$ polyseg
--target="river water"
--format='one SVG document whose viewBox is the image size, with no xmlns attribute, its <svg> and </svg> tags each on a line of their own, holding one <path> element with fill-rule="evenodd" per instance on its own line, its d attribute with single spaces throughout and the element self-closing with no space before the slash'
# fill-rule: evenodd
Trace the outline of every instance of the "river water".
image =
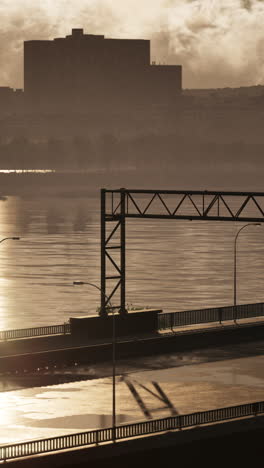
<svg viewBox="0 0 264 468">
<path fill-rule="evenodd" d="M 73 280 L 90 281 L 100 286 L 100 192 L 94 191 L 89 195 L 81 196 L 72 192 L 58 195 L 47 196 L 42 193 L 38 195 L 10 196 L 0 202 L 0 213 L 1 237 L 20 236 L 20 241 L 7 240 L 0 245 L 0 329 L 21 328 L 67 322 L 70 317 L 96 313 L 100 298 L 97 289 L 87 286 L 73 286 Z M 127 220 L 127 303 L 136 306 L 160 308 L 165 311 L 175 311 L 216 306 L 231 305 L 233 300 L 233 282 L 234 238 L 242 223 L 163 220 L 135 220 Z M 264 260 L 264 231 L 262 227 L 250 226 L 240 234 L 238 244 L 237 303 L 264 302 L 263 278 Z"/>
</svg>

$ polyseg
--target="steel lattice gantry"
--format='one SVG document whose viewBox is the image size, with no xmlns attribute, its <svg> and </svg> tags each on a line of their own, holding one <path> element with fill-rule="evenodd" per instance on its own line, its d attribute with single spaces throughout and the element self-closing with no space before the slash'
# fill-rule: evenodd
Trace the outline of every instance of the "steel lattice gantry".
<svg viewBox="0 0 264 468">
<path fill-rule="evenodd" d="M 115 190 L 101 189 L 101 314 L 107 314 L 107 308 L 111 303 L 112 297 L 119 292 L 120 299 L 119 304 L 114 306 L 121 313 L 126 313 L 126 218 L 162 219 L 200 220 L 209 221 L 264 222 L 264 192 L 190 191 L 156 190 L 130 190 L 122 188 Z M 111 273 L 107 274 L 110 265 Z"/>
</svg>

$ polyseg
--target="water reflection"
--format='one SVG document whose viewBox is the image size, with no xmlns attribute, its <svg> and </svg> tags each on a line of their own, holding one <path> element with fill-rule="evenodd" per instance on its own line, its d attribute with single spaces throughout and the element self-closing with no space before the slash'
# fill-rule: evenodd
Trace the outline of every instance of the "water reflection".
<svg viewBox="0 0 264 468">
<path fill-rule="evenodd" d="M 47 169 L 0 169 L 0 173 L 7 174 L 14 174 L 12 173 L 19 174 L 25 174 L 29 173 L 38 174 L 46 174 L 56 172 L 55 170 Z"/>
<path fill-rule="evenodd" d="M 59 211 L 58 208 L 54 207 L 50 207 L 47 212 L 46 218 L 47 228 L 47 233 L 50 234 L 55 234 L 59 233 L 60 229 L 60 225 L 64 225 L 65 221 L 65 219 L 61 216 Z"/>
<path fill-rule="evenodd" d="M 91 221 L 91 218 L 88 213 L 87 215 L 87 210 L 85 207 L 79 206 L 81 207 L 78 207 L 75 219 L 73 223 L 73 230 L 76 232 L 85 232 L 86 228 L 87 228 L 87 224 Z"/>
</svg>

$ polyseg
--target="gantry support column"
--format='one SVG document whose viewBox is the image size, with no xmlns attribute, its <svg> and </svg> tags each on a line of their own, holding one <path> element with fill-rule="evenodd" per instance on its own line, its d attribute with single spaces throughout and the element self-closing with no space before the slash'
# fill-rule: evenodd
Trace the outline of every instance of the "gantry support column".
<svg viewBox="0 0 264 468">
<path fill-rule="evenodd" d="M 101 189 L 101 302 L 100 315 L 107 315 L 109 307 L 117 309 L 121 315 L 126 313 L 126 189 L 120 189 L 118 193 L 118 199 L 117 204 L 115 207 L 112 198 L 112 209 L 110 213 L 107 213 L 107 201 L 111 201 L 107 197 L 111 196 L 106 189 Z M 112 296 L 119 294 L 118 303 L 116 300 L 111 305 Z M 110 264 L 114 273 L 107 274 L 108 266 Z M 118 252 L 118 258 L 114 256 L 114 252 Z M 107 225 L 110 229 L 105 229 Z M 118 236 L 118 241 L 116 238 L 116 233 Z"/>
<path fill-rule="evenodd" d="M 121 240 L 120 244 L 121 248 L 120 257 L 121 281 L 120 308 L 120 313 L 125 315 L 126 311 L 126 194 L 125 189 L 122 188 L 120 192 L 121 201 L 120 212 L 121 216 L 120 220 L 121 224 L 120 229 L 120 240 Z"/>
<path fill-rule="evenodd" d="M 101 302 L 100 315 L 104 315 L 107 313 L 106 310 L 106 191 L 105 189 L 101 189 Z"/>
</svg>

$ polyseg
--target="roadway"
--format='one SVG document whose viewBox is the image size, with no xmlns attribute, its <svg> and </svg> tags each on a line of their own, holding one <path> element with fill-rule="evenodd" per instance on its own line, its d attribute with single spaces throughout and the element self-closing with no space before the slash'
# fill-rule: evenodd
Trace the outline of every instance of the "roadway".
<svg viewBox="0 0 264 468">
<path fill-rule="evenodd" d="M 145 419 L 144 409 L 133 396 L 126 382 L 127 378 L 134 386 L 150 416 L 154 419 L 172 415 L 172 410 L 182 414 L 263 400 L 264 374 L 264 341 L 258 341 L 193 351 L 127 359 L 117 362 L 116 407 L 118 423 L 134 422 Z M 72 433 L 111 426 L 112 420 L 112 395 L 111 362 L 41 372 L 37 375 L 13 376 L 1 376 L 2 391 L 0 395 L 0 444 Z M 158 393 L 152 382 L 157 382 L 171 404 L 171 406 L 157 398 Z M 37 377 L 42 386 L 35 385 Z M 57 383 L 58 376 L 61 383 Z"/>
</svg>

